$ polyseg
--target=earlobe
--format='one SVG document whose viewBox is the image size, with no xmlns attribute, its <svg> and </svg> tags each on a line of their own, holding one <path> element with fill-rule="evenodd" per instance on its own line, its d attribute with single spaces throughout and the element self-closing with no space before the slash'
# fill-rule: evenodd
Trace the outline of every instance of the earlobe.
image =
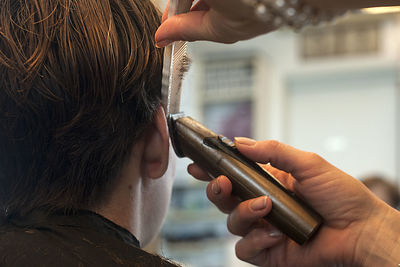
<svg viewBox="0 0 400 267">
<path fill-rule="evenodd" d="M 153 121 L 145 132 L 144 141 L 144 148 L 141 166 L 142 177 L 147 177 L 155 179 L 161 177 L 166 171 L 168 167 L 169 153 L 169 137 L 166 119 L 164 111 L 161 105 L 160 105 L 154 114 Z"/>
</svg>

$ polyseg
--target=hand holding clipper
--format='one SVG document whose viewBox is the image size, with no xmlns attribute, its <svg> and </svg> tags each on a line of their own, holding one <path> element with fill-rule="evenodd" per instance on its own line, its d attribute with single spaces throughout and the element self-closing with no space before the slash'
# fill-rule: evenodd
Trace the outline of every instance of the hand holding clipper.
<svg viewBox="0 0 400 267">
<path fill-rule="evenodd" d="M 199 123 L 190 117 L 185 117 L 182 113 L 170 115 L 168 120 L 171 138 L 175 151 L 179 157 L 188 157 L 214 177 L 221 175 L 225 175 L 231 180 L 234 194 L 244 200 L 266 195 L 270 197 L 273 203 L 272 211 L 264 218 L 285 234 L 299 244 L 303 244 L 316 232 L 322 221 L 321 216 L 314 211 L 306 204 L 292 193 L 287 190 L 280 182 L 254 162 L 249 160 L 238 151 L 230 140 L 225 137 L 216 134 Z"/>
<path fill-rule="evenodd" d="M 269 222 L 299 244 L 303 244 L 315 233 L 322 221 L 321 217 L 292 193 L 287 190 L 273 177 L 256 164 L 245 157 L 236 149 L 231 141 L 224 137 L 216 134 L 191 118 L 179 113 L 182 76 L 188 69 L 189 61 L 186 51 L 186 42 L 174 42 L 164 50 L 164 59 L 162 89 L 162 102 L 165 108 L 169 126 L 169 132 L 176 154 L 180 157 L 188 157 L 213 176 L 225 175 L 231 180 L 234 194 L 244 200 L 266 195 L 271 198 L 273 204 L 272 211 L 265 217 Z M 188 12 L 192 3 L 192 0 L 170 0 L 169 16 Z"/>
</svg>

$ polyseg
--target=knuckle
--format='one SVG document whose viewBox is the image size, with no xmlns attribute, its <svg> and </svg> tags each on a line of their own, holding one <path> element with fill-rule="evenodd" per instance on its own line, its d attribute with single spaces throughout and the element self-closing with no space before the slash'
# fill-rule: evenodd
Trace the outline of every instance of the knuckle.
<svg viewBox="0 0 400 267">
<path fill-rule="evenodd" d="M 212 187 L 211 182 L 207 185 L 206 190 L 206 194 L 208 199 L 213 203 L 214 203 L 214 195 L 212 191 Z"/>
<path fill-rule="evenodd" d="M 237 219 L 240 220 L 244 220 L 247 216 L 249 211 L 251 212 L 249 205 L 249 201 L 247 201 L 239 204 L 237 210 Z"/>
<path fill-rule="evenodd" d="M 243 246 L 241 246 L 241 241 L 243 240 L 241 240 L 237 242 L 235 246 L 235 254 L 237 258 L 243 261 L 245 261 L 249 260 L 249 258 L 243 250 Z"/>
<path fill-rule="evenodd" d="M 267 142 L 265 143 L 269 150 L 270 149 L 275 150 L 279 148 L 282 144 L 282 143 L 276 140 L 269 140 L 264 142 Z"/>
<path fill-rule="evenodd" d="M 241 203 L 230 213 L 227 219 L 227 227 L 229 231 L 230 232 L 235 235 L 242 236 L 246 233 L 246 231 L 247 227 L 251 225 L 252 218 L 249 218 L 248 205 L 244 203 Z"/>
<path fill-rule="evenodd" d="M 232 213 L 228 215 L 227 220 L 227 227 L 228 231 L 234 235 L 239 235 L 238 231 L 236 231 L 236 227 L 235 229 L 233 221 L 234 213 Z"/>
<path fill-rule="evenodd" d="M 276 140 L 269 140 L 260 142 L 261 143 L 262 151 L 278 151 L 282 149 L 282 143 Z"/>
<path fill-rule="evenodd" d="M 319 155 L 313 152 L 307 152 L 308 156 L 308 160 L 311 162 L 315 162 L 315 163 L 324 161 L 323 158 Z"/>
<path fill-rule="evenodd" d="M 219 209 L 222 213 L 229 214 L 231 211 L 232 210 L 227 207 L 223 206 L 222 206 L 220 207 L 219 208 Z"/>
<path fill-rule="evenodd" d="M 265 241 L 267 237 L 264 230 L 259 228 L 257 228 L 252 231 L 249 236 L 250 239 L 252 244 L 252 247 L 256 249 L 256 250 L 260 250 L 260 251 L 266 248 L 265 243 Z"/>
<path fill-rule="evenodd" d="M 219 196 L 217 196 L 212 190 L 210 185 L 208 188 L 207 186 L 206 193 L 207 197 L 209 200 L 211 202 L 219 209 L 224 212 L 224 200 L 219 198 Z"/>
</svg>

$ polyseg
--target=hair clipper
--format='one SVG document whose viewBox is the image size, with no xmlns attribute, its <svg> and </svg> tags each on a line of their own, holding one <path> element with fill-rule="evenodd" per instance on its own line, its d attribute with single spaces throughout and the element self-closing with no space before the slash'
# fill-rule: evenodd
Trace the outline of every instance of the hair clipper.
<svg viewBox="0 0 400 267">
<path fill-rule="evenodd" d="M 303 244 L 315 233 L 322 221 L 321 216 L 290 192 L 277 180 L 260 167 L 257 163 L 249 160 L 238 151 L 230 140 L 211 131 L 190 117 L 186 117 L 183 113 L 179 113 L 181 89 L 183 75 L 188 69 L 189 61 L 186 51 L 186 42 L 178 41 L 166 47 L 164 53 L 162 88 L 162 103 L 165 109 L 168 122 L 170 135 L 176 154 L 180 157 L 188 157 L 214 177 L 221 175 L 227 176 L 233 184 L 233 194 L 244 200 L 266 195 L 272 199 L 272 209 L 265 219 L 289 237 L 299 244 Z M 188 12 L 192 4 L 192 0 L 170 0 L 168 17 L 183 13 Z"/>
<path fill-rule="evenodd" d="M 228 177 L 232 183 L 233 189 L 233 194 L 237 196 L 242 200 L 246 200 L 266 195 L 271 198 L 273 204 L 272 209 L 265 219 L 289 237 L 299 244 L 303 244 L 316 232 L 322 221 L 321 216 L 305 203 L 291 192 L 286 189 L 280 182 L 254 162 L 250 160 L 240 153 L 235 147 L 232 141 L 222 135 L 218 135 L 207 128 L 195 120 L 186 116 L 182 113 L 168 115 L 169 130 L 171 138 L 176 154 L 180 157 L 188 157 L 215 178 L 220 175 L 224 175 Z"/>
</svg>

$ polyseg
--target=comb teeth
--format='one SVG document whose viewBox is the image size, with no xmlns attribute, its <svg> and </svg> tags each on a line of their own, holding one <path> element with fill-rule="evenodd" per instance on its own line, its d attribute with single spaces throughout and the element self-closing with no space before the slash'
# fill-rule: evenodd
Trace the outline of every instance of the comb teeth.
<svg viewBox="0 0 400 267">
<path fill-rule="evenodd" d="M 172 113 L 179 112 L 182 81 L 184 74 L 189 70 L 190 61 L 186 51 L 187 43 L 182 41 L 177 41 L 168 46 L 164 50 L 164 60 L 162 78 L 162 90 L 161 88 L 162 101 L 167 116 Z M 187 12 L 189 11 L 192 4 L 192 0 L 169 0 L 169 12 L 168 17 Z"/>
<path fill-rule="evenodd" d="M 173 61 L 174 68 L 178 76 L 182 79 L 184 78 L 184 74 L 188 71 L 191 63 L 191 60 L 187 52 L 187 42 L 179 42 L 180 47 L 177 50 L 173 57 L 174 63 Z"/>
<path fill-rule="evenodd" d="M 191 61 L 187 53 L 187 42 L 180 41 L 172 44 L 170 53 L 172 54 L 171 58 L 172 62 L 169 69 L 165 68 L 163 70 L 163 79 L 162 83 L 163 87 L 162 94 L 163 92 L 162 98 L 165 105 L 166 115 L 176 113 L 180 111 L 180 100 L 182 85 L 182 81 L 185 74 L 189 69 Z M 167 75 L 167 70 L 168 72 L 169 75 Z"/>
<path fill-rule="evenodd" d="M 163 68 L 162 73 L 162 87 L 161 91 L 162 103 L 163 103 L 166 115 L 170 114 L 169 113 L 169 109 L 170 103 L 169 104 L 170 92 L 170 88 L 171 90 L 170 83 L 173 64 L 171 63 L 172 57 L 173 45 L 171 45 L 166 47 L 165 46 L 164 53 Z"/>
<path fill-rule="evenodd" d="M 180 70 L 179 69 L 180 79 L 182 80 L 184 79 L 184 75 L 188 72 L 191 65 L 192 60 L 191 59 L 188 54 L 189 53 L 184 53 L 186 54 L 182 55 Z"/>
</svg>

